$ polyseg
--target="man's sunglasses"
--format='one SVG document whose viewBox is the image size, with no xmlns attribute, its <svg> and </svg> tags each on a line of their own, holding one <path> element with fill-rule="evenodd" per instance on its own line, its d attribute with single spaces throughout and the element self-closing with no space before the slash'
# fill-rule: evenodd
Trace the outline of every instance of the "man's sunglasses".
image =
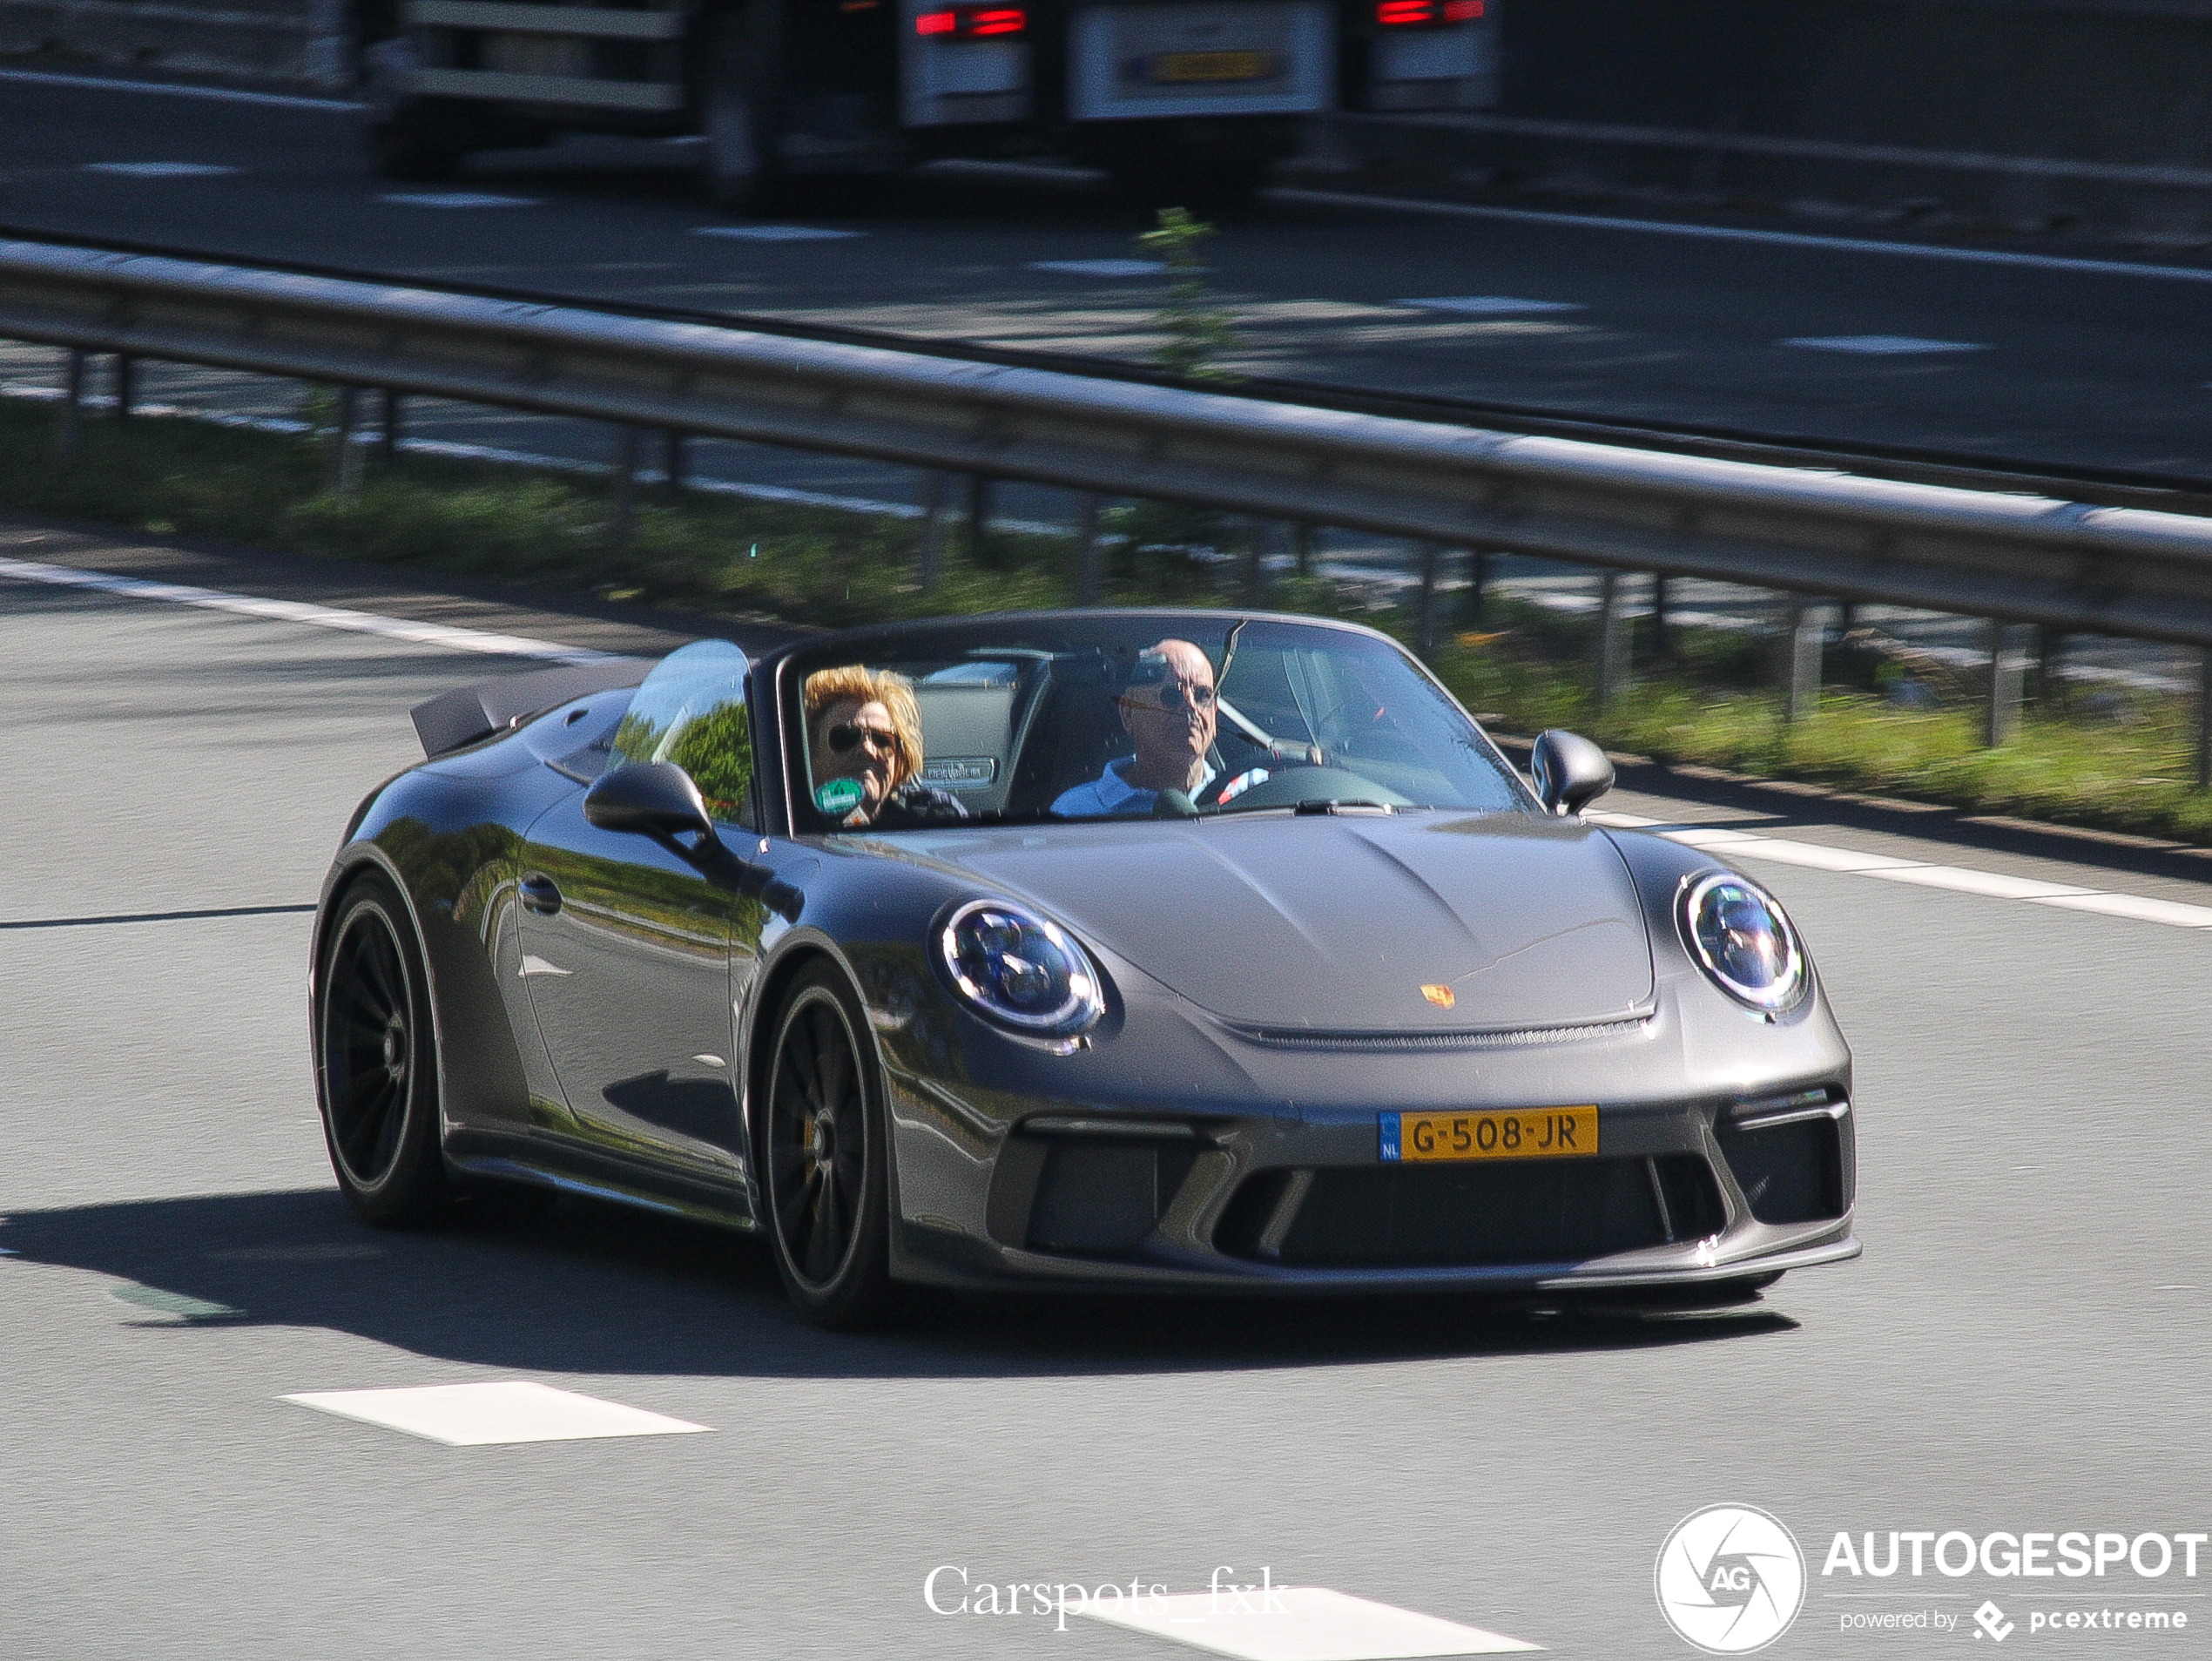
<svg viewBox="0 0 2212 1661">
<path fill-rule="evenodd" d="M 892 730 L 846 721 L 829 727 L 826 736 L 832 752 L 840 755 L 848 754 L 864 742 L 877 753 L 889 755 L 896 753 L 898 735 Z"/>
<path fill-rule="evenodd" d="M 1157 687 L 1157 705 L 1143 699 L 1131 699 L 1138 707 L 1158 708 L 1172 712 L 1183 711 L 1187 706 L 1201 710 L 1211 708 L 1217 699 L 1216 686 L 1202 683 L 1170 682 L 1159 683 Z"/>
</svg>

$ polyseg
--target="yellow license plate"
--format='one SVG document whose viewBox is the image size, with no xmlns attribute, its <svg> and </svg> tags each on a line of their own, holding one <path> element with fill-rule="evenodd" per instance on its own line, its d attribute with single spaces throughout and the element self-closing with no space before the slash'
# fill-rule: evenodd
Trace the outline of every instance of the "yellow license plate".
<svg viewBox="0 0 2212 1661">
<path fill-rule="evenodd" d="M 1246 51 L 1168 53 L 1156 57 L 1151 62 L 1151 79 L 1164 83 L 1217 83 L 1252 81 L 1271 78 L 1277 73 L 1277 56 L 1271 52 Z"/>
<path fill-rule="evenodd" d="M 1379 1116 L 1379 1158 L 1386 1162 L 1418 1162 L 1575 1157 L 1596 1155 L 1599 1138 L 1598 1111 L 1595 1104 L 1534 1110 L 1387 1113 Z"/>
</svg>

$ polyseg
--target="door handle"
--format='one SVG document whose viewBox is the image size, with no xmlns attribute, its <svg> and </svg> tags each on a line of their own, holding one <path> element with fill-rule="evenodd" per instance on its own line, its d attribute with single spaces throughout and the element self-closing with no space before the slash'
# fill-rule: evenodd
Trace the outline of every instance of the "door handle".
<svg viewBox="0 0 2212 1661">
<path fill-rule="evenodd" d="M 542 874 L 533 873 L 523 877 L 518 884 L 522 899 L 526 908 L 540 915 L 550 915 L 560 911 L 563 901 L 559 888 L 550 878 Z"/>
</svg>

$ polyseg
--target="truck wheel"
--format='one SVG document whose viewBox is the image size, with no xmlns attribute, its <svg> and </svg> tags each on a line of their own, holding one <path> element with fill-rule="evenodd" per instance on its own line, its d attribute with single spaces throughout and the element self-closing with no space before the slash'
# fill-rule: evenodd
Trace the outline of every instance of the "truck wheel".
<svg viewBox="0 0 2212 1661">
<path fill-rule="evenodd" d="M 701 184 L 704 195 L 716 206 L 738 214 L 768 212 L 779 194 L 779 179 L 774 167 L 772 145 L 759 104 L 752 91 L 752 78 L 742 27 L 728 22 L 714 32 L 703 101 Z"/>
<path fill-rule="evenodd" d="M 1151 158 L 1116 165 L 1111 172 L 1115 192 L 1128 204 L 1148 210 L 1179 206 L 1203 218 L 1238 212 L 1249 206 L 1253 197 L 1266 185 L 1275 158 L 1258 153 L 1184 158 Z"/>
<path fill-rule="evenodd" d="M 471 147 L 466 125 L 454 112 L 415 99 L 399 103 L 388 117 L 371 125 L 368 136 L 373 165 L 380 176 L 396 182 L 435 183 L 451 179 Z"/>
</svg>

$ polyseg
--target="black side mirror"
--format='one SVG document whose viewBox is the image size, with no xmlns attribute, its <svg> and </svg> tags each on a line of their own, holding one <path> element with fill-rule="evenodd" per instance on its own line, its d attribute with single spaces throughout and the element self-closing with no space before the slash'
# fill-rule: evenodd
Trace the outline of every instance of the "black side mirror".
<svg viewBox="0 0 2212 1661">
<path fill-rule="evenodd" d="M 583 806 L 586 820 L 598 828 L 663 837 L 690 831 L 712 840 L 712 823 L 698 788 L 688 773 L 672 762 L 629 763 L 603 776 L 585 794 Z"/>
<path fill-rule="evenodd" d="M 1530 766 L 1540 800 L 1552 814 L 1580 814 L 1586 806 L 1611 788 L 1615 780 L 1614 766 L 1598 745 L 1571 733 L 1555 729 L 1544 731 L 1535 741 Z"/>
</svg>

